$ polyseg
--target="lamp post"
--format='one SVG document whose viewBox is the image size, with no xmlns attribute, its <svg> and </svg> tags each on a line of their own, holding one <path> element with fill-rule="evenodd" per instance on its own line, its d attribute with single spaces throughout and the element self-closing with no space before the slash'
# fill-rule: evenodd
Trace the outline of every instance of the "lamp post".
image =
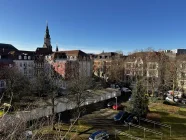
<svg viewBox="0 0 186 140">
<path fill-rule="evenodd" d="M 116 111 L 117 109 L 117 97 L 115 97 L 116 99 Z"/>
</svg>

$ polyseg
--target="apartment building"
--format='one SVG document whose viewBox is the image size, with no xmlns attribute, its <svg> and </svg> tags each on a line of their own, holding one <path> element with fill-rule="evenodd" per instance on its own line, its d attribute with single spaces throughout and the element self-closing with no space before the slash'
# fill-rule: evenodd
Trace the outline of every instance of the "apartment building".
<svg viewBox="0 0 186 140">
<path fill-rule="evenodd" d="M 35 69 L 34 68 L 34 56 L 35 52 L 31 51 L 17 51 L 16 53 L 15 51 L 14 57 L 14 61 L 13 59 L 14 65 L 24 76 L 30 77 L 28 78 L 33 78 L 34 76 Z"/>
<path fill-rule="evenodd" d="M 179 88 L 185 90 L 186 90 L 186 55 L 184 54 L 185 55 L 181 54 L 183 55 L 178 55 L 176 58 L 177 72 L 177 83 Z"/>
<path fill-rule="evenodd" d="M 87 54 L 80 50 L 70 50 L 66 51 L 59 51 L 45 57 L 47 63 L 49 63 L 45 65 L 52 65 L 55 71 L 59 74 L 65 79 L 69 79 L 76 76 L 80 76 L 91 77 L 92 75 L 92 61 Z"/>
<path fill-rule="evenodd" d="M 107 79 L 109 77 L 109 73 L 111 72 L 109 72 L 113 61 L 122 58 L 122 55 L 115 52 L 103 52 L 99 54 L 98 54 L 95 56 L 94 57 L 93 71 L 94 75 L 95 75 L 102 78 Z"/>
</svg>

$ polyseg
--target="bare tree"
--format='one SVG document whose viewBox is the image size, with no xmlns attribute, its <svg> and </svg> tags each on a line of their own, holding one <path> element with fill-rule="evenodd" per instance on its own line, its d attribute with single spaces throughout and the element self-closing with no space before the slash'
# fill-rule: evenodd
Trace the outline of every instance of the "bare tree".
<svg viewBox="0 0 186 140">
<path fill-rule="evenodd" d="M 62 77 L 53 70 L 53 68 L 49 69 L 45 70 L 46 71 L 42 73 L 36 77 L 34 83 L 35 81 L 34 87 L 33 87 L 36 93 L 40 96 L 44 95 L 45 96 L 45 100 L 43 101 L 46 101 L 47 105 L 52 106 L 52 116 L 53 120 L 52 123 L 52 127 L 53 131 L 55 129 L 54 125 L 55 115 L 55 105 L 56 107 L 55 101 L 56 97 L 60 91 L 61 89 L 61 85 Z"/>
<path fill-rule="evenodd" d="M 1 98 L 2 98 L 1 102 L 5 102 L 9 101 L 9 104 L 13 105 L 16 102 L 14 101 L 19 101 L 22 97 L 31 95 L 30 88 L 30 82 L 28 78 L 23 75 L 14 67 L 5 67 L 1 69 L 0 70 L 0 79 L 4 79 L 6 82 L 6 86 Z"/>
<path fill-rule="evenodd" d="M 71 62 L 71 66 L 70 64 L 68 68 L 68 73 L 67 77 L 68 77 L 67 83 L 68 93 L 68 98 L 71 102 L 75 104 L 76 111 L 75 116 L 79 116 L 80 113 L 81 115 L 81 107 L 85 102 L 87 98 L 91 96 L 89 92 L 87 90 L 93 87 L 93 82 L 91 76 L 86 75 L 85 73 L 87 73 L 87 68 L 85 67 L 81 67 L 80 62 L 78 61 L 75 62 Z"/>
<path fill-rule="evenodd" d="M 113 60 L 112 60 L 110 68 L 108 68 L 108 78 L 109 76 L 108 80 L 110 81 L 114 81 L 118 83 L 122 82 L 124 78 L 124 58 L 118 58 Z"/>
</svg>

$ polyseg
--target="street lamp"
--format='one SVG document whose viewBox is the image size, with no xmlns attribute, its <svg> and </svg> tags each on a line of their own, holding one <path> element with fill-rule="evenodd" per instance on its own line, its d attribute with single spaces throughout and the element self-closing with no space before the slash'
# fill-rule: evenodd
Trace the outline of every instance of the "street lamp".
<svg viewBox="0 0 186 140">
<path fill-rule="evenodd" d="M 117 109 L 117 97 L 115 97 L 116 99 L 116 111 Z"/>
</svg>

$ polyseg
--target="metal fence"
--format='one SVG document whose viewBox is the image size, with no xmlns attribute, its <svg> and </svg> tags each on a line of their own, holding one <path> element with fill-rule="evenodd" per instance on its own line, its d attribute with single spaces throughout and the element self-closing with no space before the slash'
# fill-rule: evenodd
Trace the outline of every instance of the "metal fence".
<svg viewBox="0 0 186 140">
<path fill-rule="evenodd" d="M 130 132 L 130 128 L 131 126 L 136 128 L 141 129 L 144 131 L 144 139 L 146 136 L 146 132 L 148 132 L 152 133 L 156 135 L 158 135 L 162 138 L 160 139 L 162 140 L 163 134 L 163 133 L 155 131 L 151 129 L 146 128 L 139 125 L 134 125 L 136 124 L 129 123 L 129 130 Z"/>
<path fill-rule="evenodd" d="M 170 132 L 170 137 L 171 135 L 172 131 L 171 133 L 172 129 L 171 131 L 171 125 L 166 124 L 158 122 L 151 120 L 143 118 L 140 118 L 139 121 L 139 126 L 140 124 L 140 120 L 143 121 L 148 122 L 154 124 L 154 128 L 155 130 L 155 125 L 158 125 L 164 127 L 169 128 Z"/>
<path fill-rule="evenodd" d="M 126 137 L 131 138 L 131 140 L 134 140 L 132 139 L 136 140 L 143 140 L 143 139 L 136 137 L 134 137 L 134 136 L 124 132 L 117 130 L 115 130 L 115 137 L 116 139 L 116 134 L 123 135 L 124 136 L 128 136 Z"/>
</svg>

